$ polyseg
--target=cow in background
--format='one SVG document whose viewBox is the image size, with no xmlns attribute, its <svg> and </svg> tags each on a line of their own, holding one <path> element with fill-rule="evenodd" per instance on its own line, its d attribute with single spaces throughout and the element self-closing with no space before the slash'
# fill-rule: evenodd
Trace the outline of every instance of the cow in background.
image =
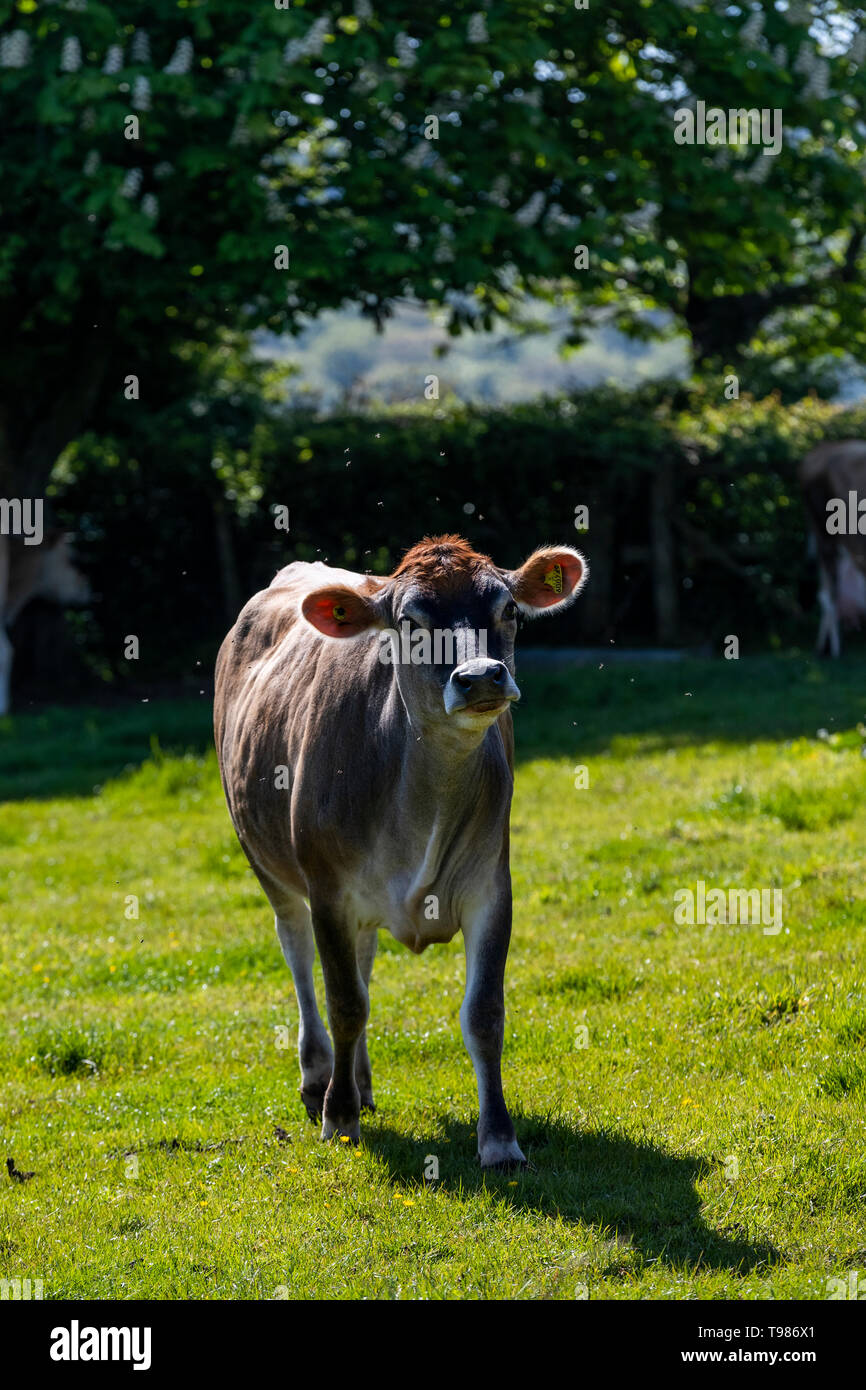
<svg viewBox="0 0 866 1390">
<path fill-rule="evenodd" d="M 69 535 L 59 530 L 49 530 L 39 546 L 26 545 L 20 538 L 0 534 L 0 715 L 8 714 L 10 706 L 10 684 L 14 652 L 6 629 L 31 599 L 44 598 L 63 606 L 80 606 L 88 603 L 92 597 L 89 582 L 73 563 Z"/>
<path fill-rule="evenodd" d="M 479 1097 L 478 1150 L 482 1168 L 525 1163 L 504 1099 L 500 1073 L 504 1030 L 504 976 L 512 919 L 508 829 L 513 780 L 514 645 L 519 614 L 535 617 L 560 611 L 573 602 L 588 573 L 581 555 L 565 545 L 538 550 L 516 570 L 501 569 L 457 535 L 419 542 L 390 577 L 376 577 L 295 561 L 247 603 L 222 645 L 216 670 L 215 739 L 226 798 L 237 836 L 275 912 L 278 937 L 294 979 L 300 1016 L 301 1097 L 311 1116 L 323 1115 L 322 1138 L 359 1139 L 360 1109 L 374 1107 L 366 1035 L 370 976 L 380 927 L 416 953 L 463 932 L 466 958 L 466 990 L 459 1020 L 476 1073 Z M 318 1010 L 312 973 L 316 947 L 321 958 L 333 1045 Z M 461 638 L 448 654 L 442 641 L 443 634 Z M 401 634 L 412 639 L 408 660 Z"/>
<path fill-rule="evenodd" d="M 846 440 L 818 445 L 804 459 L 799 470 L 799 478 L 804 494 L 811 534 L 818 560 L 820 621 L 816 649 L 820 653 L 838 657 L 841 649 L 840 624 L 858 628 L 866 615 L 866 440 Z M 858 530 L 861 503 L 863 531 Z M 847 520 L 843 530 L 839 523 L 841 514 Z"/>
</svg>

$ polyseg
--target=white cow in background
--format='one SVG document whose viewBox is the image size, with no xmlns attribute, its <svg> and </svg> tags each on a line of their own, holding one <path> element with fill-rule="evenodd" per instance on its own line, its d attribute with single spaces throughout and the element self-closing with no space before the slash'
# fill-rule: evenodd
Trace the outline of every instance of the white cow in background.
<svg viewBox="0 0 866 1390">
<path fill-rule="evenodd" d="M 866 615 L 866 440 L 846 440 L 821 444 L 806 455 L 799 470 L 812 536 L 818 557 L 820 622 L 816 646 L 818 653 L 838 657 L 841 649 L 840 624 L 858 628 Z"/>
<path fill-rule="evenodd" d="M 85 576 L 77 569 L 72 560 L 69 534 L 58 531 L 47 531 L 41 544 L 37 546 L 26 545 L 18 538 L 0 534 L 0 715 L 8 714 L 10 705 L 10 684 L 14 650 L 6 630 L 30 600 L 40 596 L 63 606 L 76 606 L 88 603 L 92 597 L 91 588 Z"/>
</svg>

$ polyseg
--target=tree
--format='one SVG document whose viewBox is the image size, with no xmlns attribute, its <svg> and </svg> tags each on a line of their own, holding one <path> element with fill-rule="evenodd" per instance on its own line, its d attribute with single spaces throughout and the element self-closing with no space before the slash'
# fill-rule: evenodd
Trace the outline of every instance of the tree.
<svg viewBox="0 0 866 1390">
<path fill-rule="evenodd" d="M 772 326 L 785 351 L 865 353 L 860 109 L 866 97 L 860 12 L 834 0 L 789 7 L 627 0 L 580 9 L 565 0 L 508 0 L 488 9 L 477 0 L 409 9 L 395 0 L 356 0 L 354 5 L 231 0 L 151 0 L 142 30 L 114 0 L 0 0 L 3 154 L 0 221 L 0 493 L 40 492 L 61 449 L 109 407 L 148 408 L 148 363 L 171 360 L 189 340 L 212 346 L 224 329 L 294 331 L 322 309 L 357 301 L 380 324 L 398 298 L 450 305 L 453 330 L 522 314 L 530 292 L 572 305 L 576 342 L 601 311 L 634 334 L 665 331 L 659 308 L 691 334 L 697 359 L 736 355 Z M 779 154 L 767 158 L 759 144 L 677 144 L 677 110 L 699 101 L 725 109 L 780 109 L 787 134 Z"/>
</svg>

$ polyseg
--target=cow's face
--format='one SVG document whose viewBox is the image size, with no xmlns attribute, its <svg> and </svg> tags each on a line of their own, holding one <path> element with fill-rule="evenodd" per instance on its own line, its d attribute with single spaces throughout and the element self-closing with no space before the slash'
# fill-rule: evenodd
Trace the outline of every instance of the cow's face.
<svg viewBox="0 0 866 1390">
<path fill-rule="evenodd" d="M 50 543 L 46 542 L 40 585 L 38 591 L 39 595 L 61 605 L 82 606 L 90 602 L 93 596 L 87 577 L 73 563 L 70 538 L 67 534 L 61 533 L 51 537 Z"/>
<path fill-rule="evenodd" d="M 520 694 L 514 680 L 514 642 L 519 608 L 501 574 L 491 566 L 484 566 L 434 586 L 421 574 L 395 580 L 392 607 L 396 620 L 381 653 L 394 664 L 396 680 L 405 704 L 418 722 L 426 725 L 445 724 L 458 729 L 482 733 Z"/>
<path fill-rule="evenodd" d="M 327 637 L 339 640 L 354 640 L 377 628 L 378 658 L 392 669 L 402 700 L 412 722 L 425 729 L 447 728 L 478 739 L 521 693 L 514 681 L 514 645 L 519 614 L 534 617 L 560 610 L 573 601 L 585 580 L 588 568 L 577 551 L 562 546 L 536 551 L 517 571 L 503 571 L 455 536 L 423 542 L 408 553 L 398 570 L 377 592 L 367 595 L 339 585 L 308 593 L 302 604 L 303 617 Z"/>
<path fill-rule="evenodd" d="M 53 529 L 47 532 L 41 545 L 32 547 L 18 543 L 12 552 L 9 577 L 8 608 L 15 613 L 33 598 L 43 598 L 64 606 L 78 606 L 88 604 L 93 596 L 89 582 L 73 561 L 69 534 Z"/>
</svg>

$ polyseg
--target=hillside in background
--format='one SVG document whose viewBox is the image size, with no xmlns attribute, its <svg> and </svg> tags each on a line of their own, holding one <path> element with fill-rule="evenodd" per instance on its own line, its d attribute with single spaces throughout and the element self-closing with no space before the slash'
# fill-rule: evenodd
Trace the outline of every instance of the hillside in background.
<svg viewBox="0 0 866 1390">
<path fill-rule="evenodd" d="M 464 333 L 458 338 L 448 337 L 445 313 L 429 313 L 421 307 L 399 306 L 381 334 L 357 309 L 325 313 L 296 339 L 263 334 L 259 341 L 262 354 L 296 364 L 298 372 L 291 385 L 292 398 L 315 396 L 323 408 L 372 400 L 395 402 L 423 400 L 426 376 L 438 375 L 440 398 L 452 394 L 463 400 L 499 404 L 612 381 L 629 386 L 654 378 L 685 375 L 687 363 L 685 339 L 650 344 L 630 339 L 611 327 L 599 327 L 586 346 L 564 358 L 559 350 L 568 328 L 566 314 L 539 304 L 532 311 L 546 324 L 546 331 L 521 337 L 505 327 L 490 333 Z"/>
<path fill-rule="evenodd" d="M 289 401 L 329 410 L 373 404 L 413 403 L 424 399 L 425 379 L 433 373 L 439 378 L 439 398 L 453 396 L 467 402 L 501 405 L 610 383 L 630 388 L 654 379 L 686 377 L 689 358 L 687 340 L 682 336 L 650 342 L 629 338 L 611 325 L 602 325 L 589 335 L 586 346 L 563 355 L 561 348 L 569 328 L 568 314 L 539 302 L 529 302 L 540 331 L 521 335 L 503 323 L 490 333 L 466 331 L 459 338 L 447 335 L 447 311 L 428 311 L 421 306 L 399 305 L 381 334 L 357 308 L 325 312 L 296 338 L 261 333 L 257 341 L 260 355 L 291 364 L 297 370 L 289 385 Z M 846 404 L 866 397 L 866 376 L 851 359 L 825 380 L 816 365 L 813 385 L 819 394 Z"/>
</svg>

